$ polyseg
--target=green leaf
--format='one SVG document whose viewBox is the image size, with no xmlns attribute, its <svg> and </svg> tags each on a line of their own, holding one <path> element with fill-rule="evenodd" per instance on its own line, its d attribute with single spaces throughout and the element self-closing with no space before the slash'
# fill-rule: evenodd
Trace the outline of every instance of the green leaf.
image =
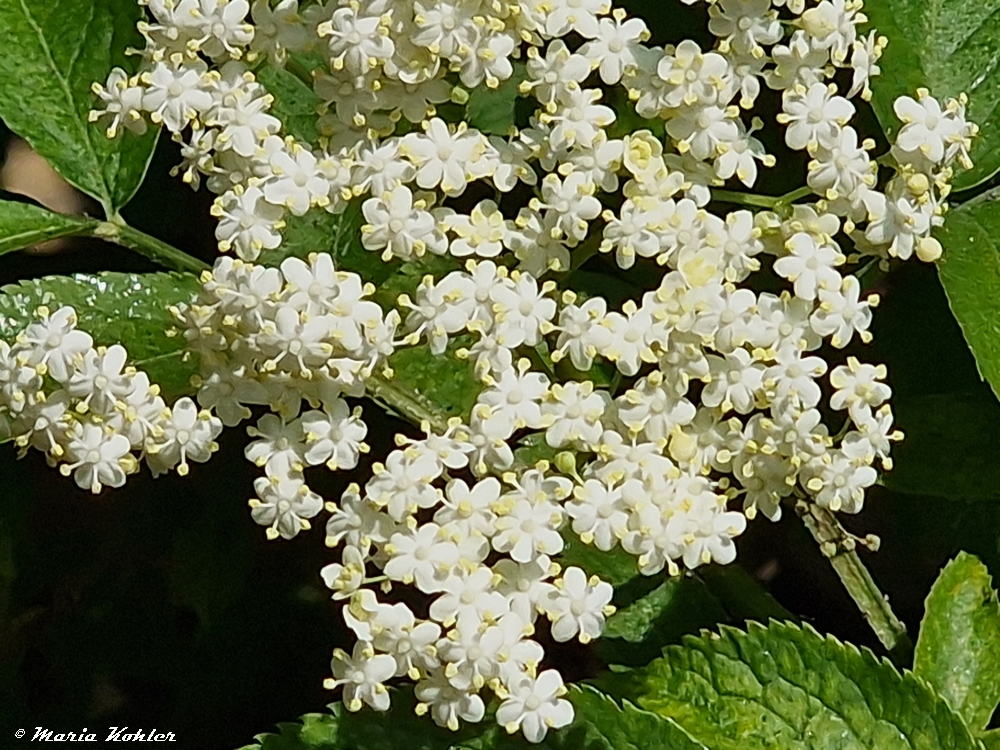
<svg viewBox="0 0 1000 750">
<path fill-rule="evenodd" d="M 667 613 L 677 597 L 678 590 L 686 579 L 675 577 L 666 580 L 651 592 L 630 605 L 618 611 L 608 619 L 603 638 L 618 638 L 635 643 L 641 643 L 653 628 L 659 618 Z"/>
<path fill-rule="evenodd" d="M 264 734 L 256 736 L 257 744 L 248 745 L 239 750 L 417 750 L 444 750 L 464 748 L 471 750 L 529 750 L 641 750 L 645 748 L 660 750 L 708 750 L 692 738 L 676 723 L 626 703 L 623 708 L 591 687 L 570 686 L 568 697 L 575 707 L 575 720 L 568 728 L 550 731 L 542 743 L 535 745 L 529 743 L 519 734 L 509 736 L 495 723 L 491 711 L 480 724 L 464 724 L 456 733 L 436 726 L 429 716 L 417 717 L 412 710 L 415 704 L 411 691 L 393 691 L 392 708 L 386 713 L 378 713 L 364 707 L 358 714 L 346 711 L 342 704 L 331 704 L 329 714 L 306 714 L 299 723 L 279 724 L 279 734 Z"/>
<path fill-rule="evenodd" d="M 975 357 L 980 374 L 990 385 L 995 393 L 1000 393 L 1000 326 L 997 322 L 1000 315 L 1000 248 L 997 244 L 1000 239 L 1000 203 L 986 200 L 967 204 L 947 214 L 944 225 L 937 233 L 945 251 L 938 265 L 939 276 L 948 298 L 949 304 Z"/>
<path fill-rule="evenodd" d="M 562 567 L 575 566 L 582 568 L 588 575 L 595 575 L 617 587 L 640 575 L 637 566 L 637 558 L 618 546 L 606 552 L 584 543 L 571 531 L 563 531 L 565 547 L 558 557 Z"/>
<path fill-rule="evenodd" d="M 926 680 L 951 707 L 964 718 L 969 727 L 978 732 L 987 727 L 1000 700 L 1000 605 L 987 568 L 974 556 L 962 552 L 943 569 L 929 594 L 916 648 L 914 667 L 916 675 Z"/>
<path fill-rule="evenodd" d="M 338 269 L 358 273 L 364 282 L 370 282 L 379 287 L 399 269 L 399 265 L 384 262 L 379 253 L 364 249 L 360 241 L 360 228 L 365 223 L 361 210 L 361 201 L 353 201 L 342 214 L 333 214 L 316 208 L 299 217 L 289 215 L 285 220 L 287 225 L 282 232 L 282 243 L 277 249 L 263 252 L 258 262 L 270 266 L 278 266 L 285 258 L 294 257 L 305 259 L 312 253 L 328 253 L 332 255 Z"/>
<path fill-rule="evenodd" d="M 987 500 L 1000 498 L 1000 404 L 991 392 L 985 391 L 936 394 L 894 399 L 895 425 L 905 433 L 905 439 L 893 448 L 893 469 L 883 473 L 879 481 L 892 491 L 960 500 Z"/>
<path fill-rule="evenodd" d="M 864 11 L 879 34 L 886 36 L 890 42 L 879 62 L 881 74 L 872 80 L 873 95 L 872 104 L 886 132 L 895 133 L 900 125 L 892 109 L 894 100 L 901 95 L 915 96 L 917 87 L 926 87 L 939 99 L 967 94 L 970 98 L 967 117 L 981 126 L 980 136 L 975 139 L 971 155 L 975 165 L 972 170 L 957 175 L 954 181 L 959 190 L 976 184 L 1000 169 L 1000 14 L 1000 0 L 943 0 L 936 2 L 921 0 L 880 0 L 865 5 Z"/>
<path fill-rule="evenodd" d="M 133 0 L 0 0 L 0 37 L 3 41 L 3 52 L 0 56 L 0 116 L 12 131 L 23 138 L 69 182 L 101 202 L 109 218 L 131 198 L 141 182 L 155 146 L 158 130 L 152 128 L 143 138 L 128 134 L 109 141 L 100 125 L 88 123 L 88 114 L 96 102 L 90 86 L 95 82 L 104 82 L 113 65 L 123 63 L 126 46 L 140 46 L 135 25 L 144 12 Z"/>
<path fill-rule="evenodd" d="M 499 83 L 498 87 L 494 89 L 483 84 L 471 90 L 466 107 L 466 119 L 469 125 L 488 135 L 507 136 L 515 125 L 515 113 L 518 95 L 518 86 L 526 77 L 526 67 L 521 63 L 515 63 L 513 76 Z"/>
<path fill-rule="evenodd" d="M 312 144 L 318 144 L 319 136 L 316 126 L 318 115 L 317 110 L 323 103 L 313 90 L 297 77 L 285 69 L 266 63 L 255 73 L 257 80 L 275 98 L 269 113 L 281 120 L 283 133 L 290 134 L 300 141 Z"/>
<path fill-rule="evenodd" d="M 889 662 L 877 659 L 872 653 L 821 635 L 808 626 L 774 623 L 767 627 L 751 623 L 747 633 L 723 626 L 720 633 L 686 638 L 683 645 L 666 647 L 664 655 L 644 668 L 601 678 L 597 684 L 617 697 L 634 701 L 642 708 L 674 720 L 692 736 L 714 750 L 812 750 L 876 748 L 880 750 L 973 750 L 978 746 L 960 717 L 920 679 L 908 672 L 901 675 Z"/>
<path fill-rule="evenodd" d="M 93 230 L 99 222 L 82 218 L 54 213 L 31 204 L 12 201 L 0 201 L 0 255 L 26 248 L 47 240 L 63 237 L 85 234 Z"/>
<path fill-rule="evenodd" d="M 986 750 L 1000 750 L 1000 729 L 996 729 L 985 733 L 980 738 L 985 746 Z"/>
<path fill-rule="evenodd" d="M 166 399 L 193 392 L 189 382 L 191 376 L 197 373 L 197 363 L 185 356 L 185 341 L 182 335 L 169 336 L 166 331 L 174 329 L 176 322 L 168 310 L 171 305 L 192 300 L 201 288 L 198 278 L 191 274 L 167 273 L 133 274 L 107 272 L 95 275 L 56 276 L 20 282 L 0 288 L 0 339 L 10 341 L 34 319 L 37 308 L 43 305 L 55 310 L 64 305 L 72 305 L 78 313 L 78 327 L 91 335 L 96 345 L 122 344 L 129 352 L 129 363 L 146 372 L 152 382 L 160 385 Z"/>
<path fill-rule="evenodd" d="M 626 701 L 621 708 L 611 699 L 589 686 L 572 685 L 569 689 L 568 699 L 573 703 L 576 715 L 574 725 L 556 736 L 561 739 L 573 741 L 563 741 L 562 746 L 569 748 L 594 748 L 603 746 L 610 750 L 644 750 L 649 747 L 658 750 L 708 750 L 706 746 L 692 738 L 679 724 L 672 720 L 641 709 Z M 581 742 L 579 737 L 573 737 L 574 726 L 583 726 L 588 738 Z"/>
<path fill-rule="evenodd" d="M 431 353 L 427 344 L 397 350 L 388 358 L 388 363 L 395 373 L 393 381 L 397 388 L 405 389 L 411 398 L 423 404 L 426 409 L 435 413 L 439 424 L 455 416 L 467 421 L 482 386 L 475 376 L 474 368 L 471 362 L 458 359 L 454 354 L 457 349 L 471 344 L 471 336 L 460 336 L 452 339 L 444 353 L 439 356 Z"/>
</svg>

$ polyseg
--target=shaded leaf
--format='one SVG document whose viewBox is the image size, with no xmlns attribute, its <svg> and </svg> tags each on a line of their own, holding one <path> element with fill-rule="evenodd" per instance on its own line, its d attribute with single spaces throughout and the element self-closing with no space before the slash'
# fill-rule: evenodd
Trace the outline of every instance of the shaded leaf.
<svg viewBox="0 0 1000 750">
<path fill-rule="evenodd" d="M 0 201 L 0 255 L 26 248 L 47 240 L 87 233 L 99 224 L 96 221 L 54 213 L 43 208 L 27 203 L 12 201 Z"/>
<path fill-rule="evenodd" d="M 879 481 L 892 491 L 964 500 L 990 500 L 1000 496 L 1000 404 L 992 393 L 960 392 L 894 399 L 895 424 L 905 433 L 905 439 L 893 447 L 893 469 L 882 473 Z"/>
<path fill-rule="evenodd" d="M 948 213 L 938 235 L 945 251 L 938 265 L 939 275 L 951 308 L 975 357 L 981 376 L 989 382 L 995 393 L 1000 393 L 1000 257 L 1000 204 L 992 201 L 982 201 L 965 205 Z"/>
<path fill-rule="evenodd" d="M 515 113 L 518 95 L 518 86 L 526 77 L 526 69 L 523 63 L 515 62 L 513 76 L 501 82 L 497 88 L 490 88 L 484 84 L 476 87 L 470 91 L 466 109 L 466 119 L 469 125 L 488 135 L 508 136 L 515 125 Z"/>
<path fill-rule="evenodd" d="M 64 305 L 72 305 L 78 313 L 78 327 L 92 335 L 96 345 L 122 344 L 128 351 L 129 363 L 148 373 L 152 382 L 160 385 L 167 399 L 193 392 L 189 383 L 190 377 L 197 373 L 197 362 L 185 358 L 185 341 L 182 335 L 170 336 L 176 322 L 168 310 L 169 306 L 194 299 L 200 289 L 199 279 L 192 274 L 169 273 L 134 274 L 107 272 L 95 275 L 56 276 L 20 282 L 0 288 L 0 339 L 10 341 L 34 319 L 37 308 L 44 305 L 54 310 Z"/>
<path fill-rule="evenodd" d="M 619 698 L 635 701 L 640 707 L 674 720 L 692 736 L 714 750 L 755 750 L 774 747 L 789 750 L 845 748 L 972 750 L 978 746 L 960 717 L 921 680 L 908 672 L 901 675 L 891 664 L 855 647 L 821 635 L 808 626 L 774 623 L 767 627 L 751 623 L 747 633 L 723 626 L 720 633 L 685 638 L 683 645 L 666 647 L 664 655 L 644 668 L 600 678 L 597 685 Z"/>
<path fill-rule="evenodd" d="M 316 128 L 318 109 L 323 103 L 313 90 L 297 77 L 283 68 L 267 64 L 256 71 L 257 80 L 273 96 L 274 100 L 269 113 L 282 121 L 282 134 L 290 134 L 300 141 L 311 144 L 318 144 L 319 134 Z"/>
<path fill-rule="evenodd" d="M 914 667 L 915 674 L 924 679 L 958 713 L 974 731 L 981 731 L 988 725 L 1000 700 L 1000 605 L 987 568 L 976 557 L 963 552 L 947 564 L 935 582 L 927 599 L 916 648 Z"/>
<path fill-rule="evenodd" d="M 1000 0 L 943 0 L 939 2 L 920 0 L 881 0 L 865 5 L 864 11 L 879 34 L 886 36 L 890 42 L 879 62 L 881 74 L 872 80 L 873 95 L 872 104 L 884 129 L 891 134 L 897 132 L 900 125 L 892 109 L 894 100 L 901 95 L 916 96 L 917 87 L 926 87 L 940 100 L 965 93 L 969 95 L 968 118 L 981 126 L 981 131 L 972 148 L 973 170 L 956 174 L 954 182 L 957 189 L 967 188 L 990 176 L 1000 168 L 1000 16 Z"/>
<path fill-rule="evenodd" d="M 563 567 L 574 566 L 580 567 L 589 575 L 596 575 L 616 587 L 639 575 L 637 564 L 637 558 L 618 546 L 606 552 L 584 543 L 570 531 L 563 531 L 565 543 L 564 549 L 558 557 Z"/>
<path fill-rule="evenodd" d="M 133 0 L 48 0 L 39 3 L 26 0 L 0 0 L 0 37 L 3 41 L 3 53 L 0 57 L 0 116 L 11 130 L 23 138 L 69 182 L 102 203 L 109 217 L 128 202 L 142 181 L 155 145 L 159 129 L 152 128 L 141 138 L 128 133 L 110 141 L 100 125 L 88 123 L 88 114 L 97 101 L 90 88 L 94 82 L 104 82 L 113 64 L 123 64 L 126 46 L 142 46 L 135 25 L 144 12 Z"/>
<path fill-rule="evenodd" d="M 659 618 L 667 612 L 676 597 L 678 588 L 683 584 L 683 578 L 675 577 L 664 581 L 652 591 L 627 607 L 618 611 L 608 619 L 603 638 L 620 638 L 630 642 L 639 643 L 644 640 Z"/>
</svg>

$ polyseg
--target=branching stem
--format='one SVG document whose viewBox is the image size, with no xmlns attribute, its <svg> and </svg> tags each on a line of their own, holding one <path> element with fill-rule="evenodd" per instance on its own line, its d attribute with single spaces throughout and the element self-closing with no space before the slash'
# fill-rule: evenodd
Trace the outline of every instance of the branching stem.
<svg viewBox="0 0 1000 750">
<path fill-rule="evenodd" d="M 205 270 L 210 270 L 210 265 L 174 247 L 132 227 L 112 222 L 101 222 L 92 227 L 89 235 L 128 248 L 171 270 L 199 274 Z"/>
<path fill-rule="evenodd" d="M 856 539 L 845 530 L 833 513 L 812 503 L 801 501 L 796 504 L 796 511 L 820 547 L 822 553 L 827 557 L 838 576 L 883 645 L 897 664 L 910 666 L 914 646 L 906 632 L 906 627 L 891 609 L 887 598 L 880 590 L 855 550 L 857 544 Z"/>
</svg>

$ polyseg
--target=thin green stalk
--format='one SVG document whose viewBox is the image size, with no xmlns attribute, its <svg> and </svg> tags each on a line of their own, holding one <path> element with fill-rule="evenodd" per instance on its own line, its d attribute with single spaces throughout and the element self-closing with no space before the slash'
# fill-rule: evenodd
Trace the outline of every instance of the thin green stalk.
<svg viewBox="0 0 1000 750">
<path fill-rule="evenodd" d="M 209 264 L 183 252 L 174 247 L 132 227 L 110 222 L 100 222 L 89 231 L 91 236 L 128 248 L 171 270 L 198 274 L 211 268 Z"/>
<path fill-rule="evenodd" d="M 805 186 L 781 196 L 769 196 L 718 189 L 712 189 L 712 196 L 715 200 L 749 206 L 771 209 L 792 204 L 795 201 L 813 194 L 812 188 Z"/>
<path fill-rule="evenodd" d="M 913 645 L 902 622 L 893 612 L 886 597 L 880 590 L 855 550 L 855 539 L 843 527 L 833 513 L 812 503 L 803 502 L 796 503 L 796 511 L 807 528 L 819 544 L 822 552 L 828 559 L 846 589 L 883 645 L 897 664 L 909 666 L 912 658 Z"/>
</svg>

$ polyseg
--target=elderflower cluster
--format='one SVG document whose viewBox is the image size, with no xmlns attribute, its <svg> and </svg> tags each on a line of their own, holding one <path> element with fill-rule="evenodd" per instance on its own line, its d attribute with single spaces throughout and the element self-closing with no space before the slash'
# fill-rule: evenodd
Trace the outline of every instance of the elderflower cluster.
<svg viewBox="0 0 1000 750">
<path fill-rule="evenodd" d="M 484 719 L 492 692 L 499 724 L 536 742 L 574 718 L 558 671 L 544 668 L 544 639 L 589 641 L 601 635 L 613 590 L 562 557 L 567 539 L 635 557 L 638 571 L 649 575 L 735 560 L 735 540 L 758 513 L 777 521 L 786 499 L 857 513 L 901 433 L 894 429 L 886 367 L 860 360 L 878 298 L 864 289 L 865 270 L 894 258 L 933 261 L 942 251 L 930 231 L 941 223 L 955 163 L 966 168 L 976 127 L 965 119 L 965 97 L 940 103 L 922 89 L 894 103 L 901 127 L 879 173 L 873 142 L 852 126 L 858 99 L 868 100 L 885 39 L 857 31 L 866 21 L 860 0 L 717 0 L 707 3 L 711 50 L 691 40 L 655 47 L 645 23 L 605 0 L 335 0 L 298 4 L 298 0 L 143 0 L 153 18 L 139 27 L 147 42 L 138 76 L 115 70 L 97 92 L 109 135 L 162 123 L 182 145 L 184 180 L 215 191 L 219 247 L 239 257 L 219 259 L 200 299 L 175 311 L 205 370 L 197 397 L 230 427 L 248 418 L 253 404 L 271 409 L 252 429 L 246 457 L 263 467 L 251 513 L 272 538 L 295 536 L 326 508 L 326 540 L 340 555 L 321 572 L 358 640 L 351 653 L 335 651 L 332 681 L 350 710 L 389 708 L 388 681 L 405 676 L 414 681 L 419 711 L 450 728 Z M 304 481 L 307 466 L 353 469 L 365 447 L 366 426 L 343 400 L 392 375 L 384 360 L 400 347 L 473 362 L 478 392 L 472 410 L 399 445 L 364 483 L 351 484 L 338 503 L 323 501 Z M 391 264 L 421 265 L 429 253 L 451 261 L 453 270 L 426 276 L 388 312 L 371 300 L 372 288 L 322 254 L 269 267 L 285 226 L 311 211 L 344 212 L 349 205 L 361 209 L 360 246 Z M 307 81 L 318 98 L 315 144 L 296 141 L 274 116 L 261 65 Z M 754 134 L 768 127 L 782 132 L 785 147 L 808 155 L 800 189 L 780 199 L 736 193 L 778 163 Z M 473 128 L 461 115 L 472 88 L 496 98 L 516 89 L 518 124 L 502 135 Z M 614 307 L 577 271 L 596 260 L 637 291 Z M 780 93 L 779 128 L 753 113 L 763 87 Z M 525 461 L 527 447 L 547 447 L 550 461 Z"/>
<path fill-rule="evenodd" d="M 224 424 L 233 427 L 252 415 L 247 405 L 265 405 L 273 412 L 262 417 L 249 434 L 257 439 L 246 448 L 246 456 L 266 472 L 254 485 L 258 497 L 250 502 L 254 521 L 267 527 L 267 538 L 293 538 L 322 510 L 323 502 L 304 482 L 303 468 L 325 464 L 330 470 L 355 468 L 360 453 L 369 449 L 363 441 L 368 431 L 357 408 L 352 411 L 342 397 L 363 395 L 366 381 L 394 347 L 393 334 L 400 320 L 395 310 L 386 315 L 378 305 L 368 299 L 375 289 L 356 274 L 335 270 L 330 254 L 312 254 L 307 261 L 289 257 L 277 268 L 267 268 L 224 257 L 203 277 L 203 293 L 194 302 L 171 309 L 184 328 L 190 348 L 200 356 L 202 375 L 197 396 L 201 404 L 213 406 Z M 304 400 L 313 408 L 301 413 Z"/>
<path fill-rule="evenodd" d="M 53 312 L 45 307 L 38 307 L 35 320 L 17 335 L 12 346 L 0 339 L 0 438 L 14 437 L 23 454 L 30 446 L 46 454 L 47 461 L 65 476 L 72 475 L 78 486 L 97 494 L 104 486 L 121 487 L 143 458 L 155 476 L 174 470 L 186 476 L 190 461 L 205 462 L 218 447 L 215 441 L 223 424 L 207 410 L 199 410 L 191 398 L 182 398 L 169 408 L 146 374 L 126 364 L 129 355 L 121 345 L 94 347 L 93 337 L 77 328 L 77 313 L 68 305 Z"/>
</svg>

